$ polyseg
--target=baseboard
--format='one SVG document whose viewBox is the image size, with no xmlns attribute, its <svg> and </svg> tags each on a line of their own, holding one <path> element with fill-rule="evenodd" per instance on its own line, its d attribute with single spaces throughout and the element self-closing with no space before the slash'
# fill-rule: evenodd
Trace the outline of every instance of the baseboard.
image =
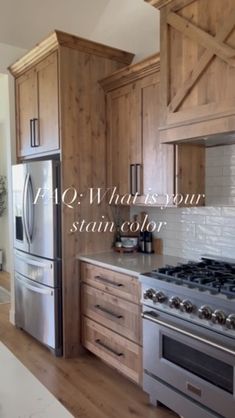
<svg viewBox="0 0 235 418">
<path fill-rule="evenodd" d="M 15 325 L 15 310 L 14 309 L 10 309 L 9 318 L 11 324 L 14 325 Z"/>
</svg>

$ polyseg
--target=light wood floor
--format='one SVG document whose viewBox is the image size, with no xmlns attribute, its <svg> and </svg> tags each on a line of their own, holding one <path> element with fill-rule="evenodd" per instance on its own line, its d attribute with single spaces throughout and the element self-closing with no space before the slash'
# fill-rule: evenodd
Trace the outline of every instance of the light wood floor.
<svg viewBox="0 0 235 418">
<path fill-rule="evenodd" d="M 10 290 L 10 277 L 9 273 L 4 272 L 0 272 L 0 286 L 1 286 L 7 289 L 8 290 Z"/>
<path fill-rule="evenodd" d="M 9 305 L 0 305 L 0 341 L 7 346 L 18 359 L 47 387 L 50 392 L 55 395 L 76 418 L 169 418 L 176 418 L 175 414 L 163 407 L 156 408 L 152 407 L 148 404 L 148 397 L 144 394 L 142 390 L 111 369 L 91 354 L 86 354 L 80 358 L 75 360 L 66 360 L 62 358 L 56 358 L 50 354 L 50 352 L 22 331 L 17 329 L 10 324 L 8 320 L 9 316 Z"/>
</svg>

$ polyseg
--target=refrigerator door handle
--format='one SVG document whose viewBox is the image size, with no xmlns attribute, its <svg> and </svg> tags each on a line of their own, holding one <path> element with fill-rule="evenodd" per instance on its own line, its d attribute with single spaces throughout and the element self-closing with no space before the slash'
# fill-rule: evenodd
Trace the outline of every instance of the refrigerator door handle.
<svg viewBox="0 0 235 418">
<path fill-rule="evenodd" d="M 29 185 L 30 177 L 29 173 L 26 174 L 25 183 L 23 197 L 23 215 L 25 231 L 28 243 L 32 242 L 31 241 L 31 238 L 28 224 L 27 217 L 27 213 L 28 193 L 28 189 Z"/>
<path fill-rule="evenodd" d="M 23 190 L 23 194 L 22 211 L 22 218 L 23 226 L 27 241 L 29 244 L 29 237 L 27 227 L 26 215 L 27 197 L 27 186 L 29 174 L 27 173 L 24 180 Z"/>
<path fill-rule="evenodd" d="M 45 289 L 34 286 L 31 285 L 27 283 L 23 280 L 17 275 L 16 274 L 16 279 L 27 289 L 33 292 L 40 294 L 49 295 L 53 296 L 53 290 L 49 289 Z"/>
<path fill-rule="evenodd" d="M 32 202 L 31 200 L 29 201 L 30 209 L 30 214 L 29 218 L 30 220 L 30 224 L 28 228 L 28 229 L 30 240 L 31 243 L 33 238 L 34 220 L 34 211 L 33 194 L 33 187 L 31 177 L 29 174 L 29 179 L 27 189 L 26 187 L 27 200 L 28 198 L 28 191 L 30 191 L 32 199 Z"/>
</svg>

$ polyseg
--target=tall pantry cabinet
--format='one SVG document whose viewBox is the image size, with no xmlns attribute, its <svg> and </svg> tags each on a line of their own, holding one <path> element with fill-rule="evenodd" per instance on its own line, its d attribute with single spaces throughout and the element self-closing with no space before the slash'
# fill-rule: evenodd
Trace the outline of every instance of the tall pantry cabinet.
<svg viewBox="0 0 235 418">
<path fill-rule="evenodd" d="M 99 233 L 71 232 L 72 222 L 84 219 L 88 221 L 101 219 L 101 215 L 106 215 L 107 209 L 104 205 L 89 205 L 87 189 L 91 187 L 105 187 L 106 183 L 105 166 L 106 162 L 105 115 L 105 98 L 103 90 L 98 82 L 102 78 L 130 63 L 133 58 L 131 54 L 58 31 L 54 32 L 9 68 L 15 78 L 16 96 L 17 156 L 19 162 L 27 159 L 57 156 L 61 161 L 61 187 L 63 192 L 72 186 L 79 192 L 72 209 L 63 204 L 61 209 L 62 221 L 62 255 L 63 323 L 64 357 L 73 357 L 78 355 L 80 351 L 80 312 L 78 268 L 76 258 L 77 254 L 106 250 L 110 248 L 112 238 L 111 234 Z"/>
<path fill-rule="evenodd" d="M 192 198 L 195 206 L 204 204 L 205 182 L 205 146 L 191 144 L 167 145 L 161 143 L 159 132 L 161 102 L 160 97 L 160 55 L 156 54 L 143 61 L 120 70 L 102 80 L 101 83 L 106 93 L 107 131 L 107 150 L 109 163 L 107 167 L 107 187 L 116 187 L 120 195 L 131 194 L 139 194 L 135 204 L 148 204 L 152 206 L 160 206 L 166 204 L 170 206 L 189 206 Z M 197 203 L 197 195 L 201 197 Z"/>
</svg>

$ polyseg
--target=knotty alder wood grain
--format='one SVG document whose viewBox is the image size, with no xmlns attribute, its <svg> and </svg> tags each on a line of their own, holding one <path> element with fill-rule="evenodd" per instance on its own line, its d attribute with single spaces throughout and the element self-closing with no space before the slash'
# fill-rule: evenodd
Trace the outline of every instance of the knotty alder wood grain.
<svg viewBox="0 0 235 418">
<path fill-rule="evenodd" d="M 160 136 L 161 142 L 172 143 L 183 140 L 212 136 L 216 134 L 221 134 L 221 145 L 229 133 L 234 131 L 235 121 L 235 95 L 233 87 L 235 80 L 235 5 L 233 0 L 174 0 L 170 1 L 157 1 L 152 4 L 160 9 L 160 23 L 161 41 L 160 50 L 162 51 L 160 88 L 161 92 L 161 105 Z"/>
<path fill-rule="evenodd" d="M 117 185 L 120 194 L 130 193 L 131 183 L 130 164 L 141 164 L 141 185 L 140 196 L 136 199 L 136 204 L 148 204 L 154 206 L 160 206 L 166 204 L 166 194 L 173 196 L 178 193 L 184 196 L 198 193 L 203 195 L 205 191 L 205 150 L 203 146 L 191 144 L 173 146 L 161 143 L 159 129 L 160 121 L 163 116 L 161 101 L 161 82 L 166 82 L 168 74 L 159 75 L 160 63 L 160 56 L 157 54 L 146 59 L 142 62 L 117 71 L 107 78 L 102 80 L 101 84 L 106 91 L 107 115 L 107 130 L 108 164 L 107 178 L 108 186 Z M 149 194 L 158 196 L 155 202 L 150 197 L 146 202 L 146 198 Z M 204 198 L 198 201 L 197 205 L 204 205 Z M 174 206 L 173 197 L 170 205 Z M 164 63 L 166 58 L 163 53 Z"/>
<path fill-rule="evenodd" d="M 79 195 L 72 209 L 62 205 L 62 262 L 63 274 L 62 279 L 63 301 L 63 330 L 64 356 L 69 357 L 77 356 L 81 351 L 80 330 L 79 273 L 76 258 L 77 254 L 110 250 L 114 234 L 109 233 L 79 232 L 71 233 L 73 222 L 102 220 L 103 215 L 105 220 L 109 220 L 109 213 L 105 203 L 90 205 L 88 193 L 88 188 L 106 187 L 106 142 L 105 97 L 104 92 L 98 81 L 132 61 L 134 55 L 104 45 L 98 44 L 60 31 L 56 31 L 10 67 L 11 73 L 16 77 L 17 106 L 18 133 L 24 134 L 29 145 L 29 119 L 39 117 L 39 130 L 41 142 L 41 147 L 36 148 L 38 157 L 46 157 L 53 154 L 61 159 L 61 187 L 63 192 L 72 186 L 78 191 Z M 18 157 L 30 158 L 35 155 L 35 149 L 31 152 L 23 143 L 20 135 Z"/>
<path fill-rule="evenodd" d="M 141 385 L 143 376 L 142 359 L 142 325 L 140 299 L 141 287 L 138 278 L 94 265 L 89 263 L 81 262 L 81 273 L 82 287 L 81 291 L 82 311 L 83 316 L 82 321 L 82 342 L 85 347 L 132 380 Z"/>
<path fill-rule="evenodd" d="M 134 302 L 139 304 L 141 296 L 140 285 L 139 281 L 134 277 L 124 274 L 108 269 L 84 262 L 81 262 L 81 278 L 83 282 L 102 291 L 108 292 L 115 296 L 119 297 L 125 300 Z"/>
<path fill-rule="evenodd" d="M 57 64 L 58 66 L 57 51 L 53 53 L 36 65 L 34 68 L 27 71 L 21 76 L 16 79 L 16 107 L 17 145 L 17 155 L 18 159 L 25 157 L 35 156 L 49 152 L 58 152 L 60 147 L 59 134 L 59 117 L 58 110 L 59 106 L 58 91 L 58 77 Z M 31 119 L 37 119 L 35 144 L 33 144 L 34 139 L 31 137 L 30 128 Z"/>
<path fill-rule="evenodd" d="M 94 320 L 104 326 L 140 345 L 142 345 L 141 318 L 141 306 L 128 302 L 111 294 L 106 293 L 85 284 L 82 284 L 82 313 L 89 318 Z"/>
<path fill-rule="evenodd" d="M 61 136 L 62 140 L 61 150 L 62 170 L 62 191 L 72 186 L 79 190 L 81 204 L 77 204 L 73 210 L 64 205 L 62 209 L 63 235 L 62 245 L 63 249 L 63 275 L 66 279 L 63 283 L 63 296 L 64 328 L 65 342 L 64 346 L 65 354 L 69 356 L 75 356 L 79 353 L 80 321 L 79 288 L 79 274 L 76 254 L 98 252 L 110 249 L 113 237 L 111 233 L 88 232 L 70 233 L 73 222 L 82 220 L 91 221 L 101 220 L 103 215 L 107 221 L 109 214 L 105 203 L 90 205 L 88 192 L 88 188 L 95 187 L 106 188 L 106 174 L 105 97 L 102 89 L 98 82 L 105 74 L 109 74 L 123 65 L 113 60 L 72 49 L 62 46 L 59 51 L 60 57 Z"/>
<path fill-rule="evenodd" d="M 72 359 L 68 360 L 51 356 L 49 351 L 32 338 L 22 331 L 15 328 L 9 322 L 9 305 L 0 305 L 0 340 L 33 374 L 71 413 L 76 418 L 121 418 L 164 418 L 171 418 L 178 417 L 174 413 L 163 407 L 154 408 L 148 404 L 148 397 L 138 386 L 132 383 L 114 370 L 107 366 L 96 357 L 92 355 L 86 354 L 78 359 Z"/>
</svg>

